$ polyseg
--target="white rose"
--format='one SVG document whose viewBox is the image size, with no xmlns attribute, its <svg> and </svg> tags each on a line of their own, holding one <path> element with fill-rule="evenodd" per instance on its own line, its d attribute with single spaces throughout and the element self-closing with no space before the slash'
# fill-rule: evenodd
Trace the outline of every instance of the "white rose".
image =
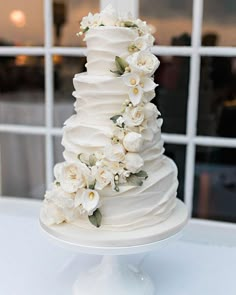
<svg viewBox="0 0 236 295">
<path fill-rule="evenodd" d="M 106 159 L 110 160 L 111 161 L 120 162 L 124 161 L 125 155 L 125 151 L 124 147 L 120 144 L 110 144 L 112 145 L 107 145 L 105 149 L 105 155 Z"/>
<path fill-rule="evenodd" d="M 144 119 L 144 114 L 143 107 L 139 106 L 135 107 L 130 107 L 126 108 L 125 115 L 124 113 L 125 124 L 126 126 L 131 127 L 137 126 L 141 125 Z"/>
<path fill-rule="evenodd" d="M 62 190 L 61 187 L 55 187 L 51 190 L 46 192 L 45 197 L 42 208 L 40 214 L 41 218 L 44 223 L 48 225 L 59 224 L 65 221 L 69 222 L 75 219 L 76 217 L 77 211 L 75 210 L 74 203 L 74 195 L 72 194 L 67 193 Z"/>
<path fill-rule="evenodd" d="M 88 16 L 83 17 L 83 18 L 80 24 L 82 30 L 84 30 L 88 28 L 91 28 L 99 26 L 103 23 L 102 22 L 100 14 L 97 13 L 93 15 L 92 13 L 89 13 Z"/>
<path fill-rule="evenodd" d="M 134 71 L 142 72 L 143 74 L 151 76 L 156 70 L 159 66 L 160 65 L 160 61 L 158 59 L 155 55 L 148 51 L 141 51 L 130 55 L 127 59 L 128 64 L 129 62 L 129 67 Z"/>
<path fill-rule="evenodd" d="M 144 105 L 144 113 L 145 119 L 149 119 L 151 117 L 155 117 L 156 119 L 159 113 L 156 106 L 152 103 L 148 103 Z"/>
<path fill-rule="evenodd" d="M 109 184 L 110 184 L 113 178 L 113 174 L 109 171 L 102 167 L 98 167 L 94 166 L 93 168 L 92 166 L 92 174 L 94 175 L 96 182 L 95 188 L 99 190 L 101 190 Z"/>
<path fill-rule="evenodd" d="M 143 35 L 151 33 L 151 29 L 149 25 L 147 25 L 146 21 L 143 21 L 139 19 L 135 20 L 135 23 L 138 27 L 141 34 L 142 35 Z"/>
<path fill-rule="evenodd" d="M 124 167 L 124 164 L 116 161 L 113 161 L 103 160 L 102 165 L 106 167 L 109 171 L 111 171 L 112 174 L 118 174 L 116 173 L 120 174 Z"/>
<path fill-rule="evenodd" d="M 98 208 L 100 197 L 97 191 L 96 190 L 88 189 L 82 189 L 78 191 L 75 198 L 76 200 L 76 204 L 82 206 L 83 210 L 89 214 L 87 215 L 92 215 L 94 211 Z"/>
<path fill-rule="evenodd" d="M 40 217 L 43 223 L 49 226 L 53 225 L 54 224 L 59 224 L 65 221 L 65 216 L 64 216 L 62 208 L 60 208 L 53 203 L 46 201 L 44 201 L 43 205 L 40 212 Z"/>
<path fill-rule="evenodd" d="M 114 9 L 113 10 L 112 5 L 108 5 L 105 9 L 101 11 L 100 16 L 101 14 L 101 21 L 103 25 L 108 26 L 115 26 L 115 23 L 116 25 L 118 19 Z"/>
<path fill-rule="evenodd" d="M 160 118 L 157 120 L 157 124 L 158 128 L 161 128 L 163 124 L 163 120 L 164 119 Z"/>
<path fill-rule="evenodd" d="M 156 95 L 155 91 L 153 89 L 152 91 L 146 92 L 144 92 L 142 100 L 146 103 L 151 101 Z"/>
<path fill-rule="evenodd" d="M 145 50 L 149 48 L 154 45 L 153 44 L 155 39 L 154 38 L 151 34 L 146 34 L 146 35 L 139 37 L 134 40 L 134 45 L 140 50 Z"/>
<path fill-rule="evenodd" d="M 130 152 L 139 152 L 141 149 L 143 145 L 143 140 L 141 134 L 134 132 L 130 132 L 124 137 L 123 144 L 126 150 Z"/>
<path fill-rule="evenodd" d="M 113 132 L 113 137 L 119 138 L 117 139 L 119 140 L 123 140 L 123 139 L 125 135 L 125 130 L 122 128 L 120 128 L 114 127 L 113 130 L 112 134 Z"/>
<path fill-rule="evenodd" d="M 86 179 L 82 173 L 81 168 L 78 163 L 71 163 L 63 162 L 55 165 L 54 170 L 54 174 L 56 179 L 60 184 L 63 190 L 69 193 L 71 193 L 75 192 L 80 188 L 84 187 L 86 183 Z"/>
<path fill-rule="evenodd" d="M 140 171 L 144 164 L 144 162 L 140 155 L 136 153 L 132 153 L 130 152 L 126 154 L 125 161 L 127 170 L 133 173 L 136 173 Z"/>
</svg>

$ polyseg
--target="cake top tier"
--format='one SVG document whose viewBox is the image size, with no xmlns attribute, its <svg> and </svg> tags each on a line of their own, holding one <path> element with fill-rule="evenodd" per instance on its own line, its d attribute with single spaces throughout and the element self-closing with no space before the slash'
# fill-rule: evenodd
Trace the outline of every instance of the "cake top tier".
<svg viewBox="0 0 236 295">
<path fill-rule="evenodd" d="M 138 19 L 134 19 L 129 15 L 125 17 L 118 16 L 111 6 L 109 6 L 100 13 L 93 14 L 89 13 L 89 15 L 83 18 L 81 22 L 81 31 L 79 35 L 85 34 L 85 40 L 87 44 L 87 63 L 86 65 L 88 74 L 101 75 L 113 75 L 112 72 L 116 71 L 115 57 L 118 56 L 125 59 L 133 53 L 145 50 L 151 47 L 154 42 L 154 38 L 151 34 L 151 30 L 147 23 Z"/>
</svg>

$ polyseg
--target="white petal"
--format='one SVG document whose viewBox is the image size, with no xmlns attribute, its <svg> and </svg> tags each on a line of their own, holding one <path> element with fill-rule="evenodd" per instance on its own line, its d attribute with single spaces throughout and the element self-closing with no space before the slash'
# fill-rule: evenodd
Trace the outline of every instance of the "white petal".
<svg viewBox="0 0 236 295">
<path fill-rule="evenodd" d="M 152 79 L 148 78 L 143 78 L 141 81 L 142 84 L 143 82 L 143 90 L 146 92 L 152 91 L 153 90 L 159 85 L 155 83 L 154 82 Z"/>
<path fill-rule="evenodd" d="M 62 173 L 62 168 L 63 170 L 64 164 L 66 162 L 60 162 L 62 163 L 57 163 L 54 167 L 54 175 L 56 179 L 56 180 L 60 181 Z"/>
<path fill-rule="evenodd" d="M 136 106 L 139 104 L 142 98 L 143 93 L 143 89 L 139 86 L 137 87 L 131 88 L 129 92 L 129 97 L 133 105 Z M 136 89 L 139 91 L 136 93 L 134 93 L 134 89 Z"/>
<path fill-rule="evenodd" d="M 75 208 L 81 205 L 82 203 L 82 195 L 84 190 L 82 189 L 80 190 L 78 190 L 75 196 L 74 203 Z"/>
<path fill-rule="evenodd" d="M 83 198 L 82 203 L 83 208 L 87 211 L 90 216 L 97 208 L 99 203 L 99 195 L 96 191 L 88 189 L 86 190 L 84 190 L 82 198 Z M 93 193 L 93 198 L 90 198 L 90 194 Z"/>
<path fill-rule="evenodd" d="M 140 78 L 138 74 L 136 73 L 129 73 L 131 74 L 127 74 L 123 76 L 124 83 L 128 86 L 131 87 L 133 87 L 139 84 L 140 80 Z M 133 80 L 137 83 L 133 84 L 131 83 L 132 79 Z"/>
</svg>

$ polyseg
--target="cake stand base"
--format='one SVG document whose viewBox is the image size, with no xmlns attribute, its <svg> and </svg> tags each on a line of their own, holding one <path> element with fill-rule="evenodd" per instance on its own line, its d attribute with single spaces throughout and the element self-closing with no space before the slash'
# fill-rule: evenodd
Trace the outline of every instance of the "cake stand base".
<svg viewBox="0 0 236 295">
<path fill-rule="evenodd" d="M 132 265 L 127 264 L 122 256 L 104 256 L 100 264 L 79 276 L 73 287 L 73 295 L 129 295 L 133 294 L 138 295 L 154 295 L 155 289 L 153 284 L 149 276 L 145 274 L 138 268 Z"/>
<path fill-rule="evenodd" d="M 138 267 L 128 264 L 125 255 L 143 253 L 147 253 L 158 249 L 165 246 L 180 237 L 182 230 L 186 224 L 188 219 L 187 207 L 178 199 L 177 204 L 175 209 L 170 217 L 162 223 L 155 226 L 131 232 L 108 232 L 101 229 L 97 230 L 90 230 L 86 231 L 69 224 L 63 224 L 58 226 L 48 227 L 40 221 L 40 224 L 43 231 L 51 240 L 59 246 L 65 247 L 83 253 L 99 255 L 104 255 L 101 263 L 97 266 L 80 274 L 73 287 L 73 295 L 152 295 L 156 294 L 154 285 L 148 275 L 144 274 Z"/>
</svg>

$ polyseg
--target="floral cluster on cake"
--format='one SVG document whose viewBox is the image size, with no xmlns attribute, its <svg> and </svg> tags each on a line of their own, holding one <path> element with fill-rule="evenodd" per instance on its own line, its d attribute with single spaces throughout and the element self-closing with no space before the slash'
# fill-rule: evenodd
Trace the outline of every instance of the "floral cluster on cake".
<svg viewBox="0 0 236 295">
<path fill-rule="evenodd" d="M 99 227 L 102 222 L 102 214 L 100 208 L 102 204 L 101 190 L 109 186 L 115 191 L 119 191 L 121 186 L 127 185 L 136 186 L 141 186 L 148 176 L 147 172 L 143 170 L 144 161 L 141 155 L 146 141 L 152 140 L 157 130 L 161 128 L 162 120 L 159 116 L 160 114 L 155 105 L 150 102 L 155 95 L 155 87 L 158 85 L 154 83 L 153 75 L 160 63 L 156 56 L 150 52 L 150 48 L 153 44 L 154 40 L 148 25 L 139 19 L 134 19 L 130 16 L 125 18 L 118 17 L 114 10 L 109 6 L 100 13 L 90 14 L 81 20 L 81 31 L 79 35 L 85 34 L 91 28 L 102 26 L 115 26 L 124 27 L 138 31 L 138 37 L 129 45 L 128 49 L 129 55 L 125 58 L 115 56 L 115 70 L 111 68 L 111 72 L 121 77 L 128 90 L 127 97 L 121 106 L 120 112 L 111 117 L 112 125 L 112 135 L 110 139 L 110 144 L 104 148 L 104 151 L 91 154 L 83 153 L 79 154 L 76 162 L 64 162 L 56 164 L 54 168 L 54 172 L 55 180 L 51 189 L 46 192 L 42 211 L 43 221 L 49 225 L 65 222 L 71 222 L 77 219 L 81 215 L 87 215 L 89 220 L 94 226 Z"/>
</svg>

